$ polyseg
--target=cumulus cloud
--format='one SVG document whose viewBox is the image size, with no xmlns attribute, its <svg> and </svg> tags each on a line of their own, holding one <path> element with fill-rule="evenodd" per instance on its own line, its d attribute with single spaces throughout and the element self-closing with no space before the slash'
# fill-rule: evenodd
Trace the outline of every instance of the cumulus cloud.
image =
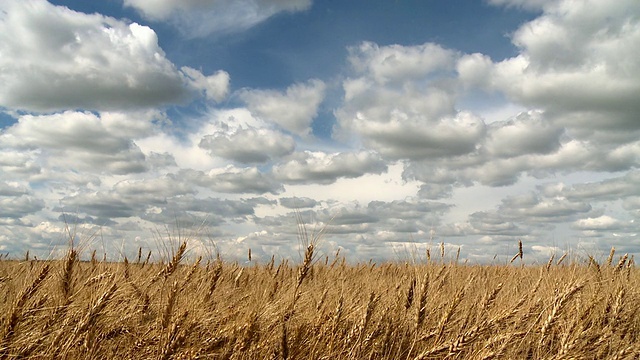
<svg viewBox="0 0 640 360">
<path fill-rule="evenodd" d="M 381 47 L 373 42 L 363 42 L 359 46 L 350 48 L 349 61 L 357 72 L 364 73 L 371 77 L 377 84 L 385 84 L 389 82 L 403 82 L 409 79 L 422 79 L 426 76 L 437 71 L 450 69 L 454 63 L 456 52 L 444 48 L 437 44 L 429 43 L 413 46 L 391 45 Z"/>
<path fill-rule="evenodd" d="M 451 205 L 439 202 L 420 200 L 395 200 L 390 202 L 376 201 L 369 202 L 368 210 L 374 213 L 381 218 L 390 219 L 416 220 L 422 218 L 427 214 L 432 215 L 436 214 L 441 215 L 447 212 L 451 207 Z"/>
<path fill-rule="evenodd" d="M 539 10 L 543 8 L 547 5 L 553 4 L 556 0 L 489 0 L 488 2 L 493 5 L 502 6 L 506 6 L 519 7 L 530 10 Z"/>
<path fill-rule="evenodd" d="M 523 195 L 506 197 L 502 202 L 499 208 L 499 212 L 505 216 L 521 221 L 532 222 L 538 222 L 543 224 L 557 222 L 562 222 L 572 218 L 579 214 L 583 214 L 589 212 L 592 208 L 589 203 L 581 202 L 576 202 L 560 198 L 551 199 L 541 198 L 533 193 Z"/>
<path fill-rule="evenodd" d="M 95 173 L 126 174 L 146 171 L 145 156 L 125 132 L 121 132 L 126 125 L 122 118 L 107 116 L 104 120 L 92 113 L 68 111 L 50 115 L 27 115 L 21 116 L 18 122 L 0 133 L 0 148 L 36 152 L 35 157 L 49 166 Z M 130 128 L 139 135 L 152 132 L 151 127 L 135 123 L 140 119 L 129 120 Z"/>
<path fill-rule="evenodd" d="M 453 186 L 450 184 L 422 184 L 418 192 L 418 196 L 422 198 L 431 199 L 442 199 L 451 197 L 453 190 Z"/>
<path fill-rule="evenodd" d="M 325 85 L 323 81 L 313 79 L 305 83 L 294 84 L 288 87 L 284 93 L 273 90 L 244 90 L 239 93 L 240 98 L 247 104 L 247 107 L 254 115 L 276 124 L 286 130 L 299 135 L 308 135 L 311 131 L 311 124 L 313 120 L 317 115 L 319 106 L 324 99 Z"/>
<path fill-rule="evenodd" d="M 577 221 L 582 217 L 597 216 L 598 212 L 594 211 L 590 203 L 566 199 L 558 196 L 550 197 L 534 192 L 507 196 L 493 209 L 478 211 L 471 213 L 464 222 L 444 224 L 437 228 L 437 233 L 446 236 L 467 236 L 471 235 L 486 236 L 493 242 L 498 241 L 513 241 L 519 238 L 542 242 L 547 233 L 559 225 Z"/>
<path fill-rule="evenodd" d="M 480 88 L 505 95 L 519 105 L 532 109 L 504 121 L 493 122 L 487 125 L 486 137 L 480 140 L 477 152 L 440 161 L 426 159 L 410 165 L 407 176 L 426 181 L 429 177 L 428 170 L 437 173 L 441 183 L 447 181 L 468 185 L 476 181 L 489 185 L 500 186 L 515 184 L 523 173 L 540 178 L 561 172 L 586 171 L 611 172 L 627 171 L 640 165 L 640 144 L 637 139 L 640 132 L 636 116 L 639 102 L 638 76 L 640 65 L 636 44 L 640 35 L 639 5 L 632 1 L 622 1 L 612 4 L 595 1 L 576 2 L 560 0 L 540 1 L 497 0 L 490 2 L 496 5 L 516 6 L 541 11 L 541 15 L 519 27 L 511 36 L 512 42 L 519 50 L 519 55 L 496 62 L 484 54 L 465 54 L 455 59 L 457 79 L 465 90 Z"/>
<path fill-rule="evenodd" d="M 573 223 L 573 227 L 580 230 L 619 230 L 625 227 L 620 221 L 610 216 L 606 215 L 601 216 L 596 218 L 590 218 L 582 219 L 578 220 Z"/>
<path fill-rule="evenodd" d="M 194 229 L 203 224 L 217 226 L 229 221 L 246 221 L 246 217 L 254 214 L 254 207 L 263 204 L 270 204 L 274 202 L 263 198 L 257 198 L 234 200 L 202 196 L 197 197 L 197 188 L 186 178 L 170 174 L 161 177 L 137 180 L 126 180 L 118 182 L 110 188 L 97 191 L 83 191 L 62 199 L 54 211 L 63 213 L 67 222 L 71 221 L 108 226 L 119 229 L 127 229 L 125 219 L 139 219 L 158 225 L 177 223 L 186 229 Z M 130 231 L 140 231 L 137 225 Z"/>
<path fill-rule="evenodd" d="M 385 156 L 395 159 L 414 159 L 455 156 L 472 152 L 476 149 L 477 142 L 483 137 L 485 130 L 484 122 L 470 113 L 461 112 L 452 117 L 447 117 L 434 121 L 430 121 L 420 116 L 415 117 L 400 111 L 392 111 L 385 122 L 368 118 L 363 114 L 356 114 L 356 118 L 352 120 L 352 127 L 361 135 L 365 137 L 365 144 L 375 149 Z"/>
<path fill-rule="evenodd" d="M 3 251 L 7 251 L 13 254 L 24 253 L 24 249 L 28 249 L 33 253 L 40 250 L 45 250 L 45 254 L 49 254 L 50 246 L 62 245 L 68 241 L 68 235 L 65 234 L 63 228 L 48 221 L 44 221 L 36 224 L 27 224 L 30 226 L 6 226 L 0 227 L 0 247 Z M 15 223 L 11 225 L 24 225 Z M 15 241 L 19 239 L 22 241 Z"/>
<path fill-rule="evenodd" d="M 486 127 L 482 119 L 469 112 L 459 111 L 454 108 L 457 95 L 451 73 L 458 55 L 452 51 L 430 43 L 412 46 L 391 45 L 382 47 L 372 43 L 365 42 L 358 47 L 351 48 L 349 58 L 357 77 L 346 79 L 343 83 L 345 94 L 343 106 L 336 110 L 338 125 L 334 130 L 334 137 L 343 140 L 354 139 L 392 159 L 418 159 L 456 156 L 473 152 L 485 135 Z"/>
<path fill-rule="evenodd" d="M 558 249 L 548 231 L 583 237 L 579 246 L 618 247 L 631 250 L 640 212 L 640 127 L 637 118 L 640 100 L 639 6 L 631 0 L 615 2 L 548 0 L 490 0 L 491 4 L 537 11 L 536 19 L 523 24 L 510 35 L 518 55 L 493 61 L 489 54 L 464 54 L 433 43 L 412 45 L 363 43 L 348 48 L 349 73 L 339 74 L 344 97 L 335 105 L 333 139 L 322 143 L 309 134 L 327 93 L 334 100 L 331 86 L 317 78 L 281 89 L 244 89 L 234 92 L 231 109 L 221 105 L 231 92 L 229 72 L 202 73 L 197 64 L 177 68 L 165 55 L 152 28 L 96 14 L 83 14 L 39 0 L 11 1 L 0 4 L 0 105 L 16 119 L 0 131 L 0 249 L 15 249 L 15 238 L 34 248 L 52 243 L 47 237 L 66 236 L 44 220 L 102 225 L 105 239 L 122 239 L 141 234 L 145 227 L 176 222 L 191 228 L 210 223 L 223 252 L 244 255 L 249 246 L 257 256 L 290 255 L 291 243 L 297 241 L 295 211 L 299 210 L 309 228 L 326 229 L 327 249 L 343 248 L 343 254 L 366 259 L 419 245 L 422 254 L 427 241 L 448 241 L 447 250 L 463 245 L 470 258 L 490 261 L 493 254 L 513 254 L 515 240 L 531 241 L 533 256 L 546 257 L 545 252 Z M 153 21 L 167 21 L 193 37 L 244 30 L 279 13 L 308 9 L 311 0 L 216 1 L 125 0 L 125 4 Z M 480 89 L 480 100 L 511 101 L 497 117 L 471 111 Z M 540 186 L 535 192 L 525 192 L 521 186 L 541 183 L 542 178 L 571 173 L 571 181 Z M 207 101 L 198 108 L 162 110 L 166 105 L 190 102 L 193 98 Z M 591 183 L 581 183 L 595 172 L 622 175 Z M 467 198 L 477 187 L 499 197 Z M 206 116 L 193 115 L 205 107 Z"/>
<path fill-rule="evenodd" d="M 474 234 L 489 235 L 499 235 L 512 237 L 517 236 L 523 236 L 529 234 L 529 230 L 495 212 L 487 212 L 484 211 L 480 212 L 476 212 L 469 215 L 469 222 L 472 227 Z"/>
<path fill-rule="evenodd" d="M 411 234 L 423 238 L 440 222 L 440 217 L 450 209 L 449 205 L 443 203 L 413 199 L 405 200 L 381 201 L 371 201 L 365 206 L 355 205 L 342 205 L 332 209 L 324 216 L 330 216 L 331 221 L 328 222 L 328 233 L 344 235 L 341 239 L 341 245 L 348 248 L 352 248 L 360 246 L 366 248 L 360 250 L 371 251 L 378 247 L 385 247 L 392 243 L 402 243 L 407 241 Z M 361 237 L 353 239 L 354 234 Z M 365 240 L 366 244 L 361 242 Z"/>
<path fill-rule="evenodd" d="M 279 199 L 280 205 L 286 208 L 293 209 L 312 208 L 318 206 L 319 202 L 313 199 L 306 197 L 283 197 Z"/>
<path fill-rule="evenodd" d="M 22 178 L 27 178 L 38 174 L 42 172 L 42 168 L 36 161 L 38 154 L 34 151 L 25 151 L 13 149 L 4 146 L 0 146 L 0 168 L 3 174 L 13 176 L 13 179 Z"/>
<path fill-rule="evenodd" d="M 117 218 L 127 218 L 140 216 L 146 212 L 149 208 L 166 206 L 168 199 L 193 193 L 195 191 L 185 183 L 170 175 L 159 178 L 139 180 L 126 180 L 118 182 L 111 188 L 95 191 L 82 190 L 76 194 L 65 197 L 60 201 L 60 205 L 53 210 L 60 212 L 68 212 L 80 214 L 95 218 L 91 223 L 106 224 Z"/>
<path fill-rule="evenodd" d="M 334 182 L 339 178 L 356 178 L 368 174 L 379 174 L 387 171 L 387 165 L 376 153 L 365 151 L 353 153 L 338 153 L 330 154 L 322 152 L 317 152 L 306 151 L 295 153 L 288 158 L 284 162 L 273 167 L 272 172 L 276 178 L 288 183 L 311 183 L 330 184 Z"/>
<path fill-rule="evenodd" d="M 44 208 L 45 204 L 43 200 L 26 195 L 21 195 L 19 196 L 0 196 L 0 218 L 9 218 L 18 219 L 29 214 L 36 212 Z"/>
<path fill-rule="evenodd" d="M 55 189 L 58 191 L 74 191 L 79 188 L 96 188 L 102 184 L 101 174 L 81 173 L 74 171 L 65 171 L 65 169 L 53 168 L 47 167 L 37 174 L 33 174 L 28 177 L 28 181 L 39 184 L 47 184 L 51 189 Z"/>
<path fill-rule="evenodd" d="M 202 37 L 210 34 L 221 33 L 226 33 L 244 30 L 254 26 L 281 12 L 297 12 L 310 9 L 312 0 L 233 0 L 213 1 L 191 0 L 182 1 L 168 0 L 124 0 L 125 6 L 132 7 L 148 18 L 157 21 L 168 21 L 180 29 L 188 37 Z"/>
<path fill-rule="evenodd" d="M 240 128 L 232 132 L 226 131 L 220 131 L 214 134 L 204 136 L 200 142 L 198 147 L 208 150 L 211 155 L 220 157 L 242 163 L 264 163 L 293 153 L 295 146 L 295 142 L 292 137 L 270 129 L 258 129 L 250 127 L 248 128 Z"/>
<path fill-rule="evenodd" d="M 145 220 L 158 224 L 166 224 L 174 222 L 178 220 L 181 227 L 193 229 L 204 226 L 221 226 L 228 222 L 246 222 L 248 218 L 254 215 L 255 202 L 249 199 L 233 200 L 208 197 L 197 197 L 190 195 L 173 199 L 170 203 L 160 207 L 148 208 L 140 217 Z"/>
<path fill-rule="evenodd" d="M 116 183 L 113 187 L 113 192 L 123 198 L 134 200 L 138 202 L 151 204 L 160 202 L 164 202 L 166 198 L 182 195 L 191 194 L 195 192 L 195 190 L 179 179 L 175 175 L 169 174 L 160 178 L 140 180 L 126 180 Z"/>
<path fill-rule="evenodd" d="M 230 78 L 229 74 L 227 72 L 220 70 L 210 76 L 206 76 L 197 70 L 189 67 L 182 67 L 181 70 L 191 82 L 191 86 L 204 92 L 205 96 L 218 102 L 224 99 L 229 92 Z"/>
<path fill-rule="evenodd" d="M 561 147 L 560 137 L 563 133 L 563 129 L 559 126 L 555 126 L 543 118 L 539 112 L 532 111 L 520 114 L 512 119 L 502 122 L 494 122 L 489 125 L 485 148 L 490 155 L 501 158 L 513 157 L 530 154 L 547 154 L 555 152 Z"/>
<path fill-rule="evenodd" d="M 358 203 L 336 203 L 326 208 L 305 209 L 298 212 L 299 216 L 304 219 L 307 229 L 323 229 L 323 244 L 331 243 L 333 247 L 332 252 L 339 246 L 342 254 L 361 259 L 384 257 L 384 251 L 393 251 L 389 247 L 408 242 L 415 236 L 417 240 L 412 244 L 421 243 L 429 236 L 430 229 L 439 224 L 441 216 L 449 211 L 452 206 L 442 203 L 411 198 L 403 200 L 383 201 L 372 201 L 362 205 Z M 267 227 L 274 233 L 288 234 L 295 238 L 295 224 L 296 214 L 291 212 L 281 215 L 255 219 L 261 225 Z"/>
<path fill-rule="evenodd" d="M 337 124 L 334 130 L 334 138 L 374 149 L 387 159 L 408 159 L 403 178 L 425 181 L 423 195 L 442 196 L 436 191 L 429 195 L 427 189 L 445 185 L 468 186 L 477 183 L 493 186 L 515 185 L 524 174 L 540 178 L 561 172 L 584 171 L 618 172 L 632 169 L 640 165 L 640 147 L 637 117 L 639 98 L 637 75 L 640 62 L 633 46 L 640 31 L 640 23 L 636 15 L 640 9 L 632 0 L 609 4 L 587 2 L 577 3 L 557 0 L 536 2 L 496 1 L 496 5 L 523 6 L 543 12 L 537 18 L 524 24 L 512 34 L 512 41 L 520 51 L 519 55 L 496 62 L 484 54 L 460 54 L 429 43 L 416 46 L 363 44 L 350 49 L 349 60 L 356 76 L 343 81 L 344 104 L 336 110 Z M 475 114 L 455 109 L 461 92 L 473 92 L 478 88 L 505 95 L 519 105 L 532 109 L 509 118 L 488 123 Z"/>
<path fill-rule="evenodd" d="M 640 87 L 640 58 L 636 44 L 640 41 L 640 20 L 636 15 L 640 10 L 640 5 L 632 0 L 625 0 L 612 3 L 596 1 L 575 2 L 562 0 L 547 2 L 542 15 L 520 27 L 512 36 L 513 43 L 521 49 L 519 55 L 488 66 L 487 59 L 481 56 L 462 58 L 457 67 L 467 80 L 473 82 L 483 79 L 490 88 L 501 91 L 513 99 L 525 105 L 539 107 L 549 111 L 558 122 L 575 128 L 584 127 L 609 131 L 626 131 L 639 128 L 635 116 L 638 110 Z"/>
<path fill-rule="evenodd" d="M 476 86 L 480 87 L 485 86 L 490 82 L 490 76 L 493 65 L 491 58 L 487 55 L 476 53 L 471 54 L 466 54 L 462 56 L 457 60 L 456 67 L 459 79 L 465 86 L 472 87 Z"/>
<path fill-rule="evenodd" d="M 219 101 L 228 93 L 229 74 L 221 70 L 210 76 L 203 75 L 200 71 L 187 67 L 178 70 L 159 46 L 157 35 L 151 28 L 135 23 L 130 23 L 98 14 L 85 14 L 60 6 L 55 6 L 43 0 L 17 1 L 10 0 L 0 3 L 0 81 L 3 85 L 0 91 L 0 107 L 36 112 L 47 112 L 71 109 L 102 110 L 116 110 L 149 108 L 170 104 L 182 103 L 195 98 L 200 91 L 208 98 Z"/>
<path fill-rule="evenodd" d="M 0 184 L 0 196 L 18 196 L 25 195 L 28 193 L 28 189 L 25 187 L 15 182 L 11 183 L 5 181 L 1 181 Z"/>
<path fill-rule="evenodd" d="M 283 185 L 269 174 L 265 174 L 255 167 L 240 168 L 230 165 L 224 168 L 214 169 L 207 172 L 186 169 L 180 171 L 177 175 L 198 186 L 222 193 L 257 194 L 262 194 L 266 193 L 277 194 L 283 190 Z"/>
<path fill-rule="evenodd" d="M 617 200 L 635 196 L 640 196 L 640 172 L 636 171 L 631 171 L 622 176 L 607 179 L 597 182 L 592 182 L 577 184 L 571 186 L 557 185 L 553 188 L 544 188 L 551 195 L 562 196 L 572 200 L 585 201 L 606 201 Z"/>
<path fill-rule="evenodd" d="M 626 210 L 633 216 L 637 218 L 640 217 L 640 196 L 631 196 L 629 197 L 628 197 L 623 200 L 622 207 Z"/>
</svg>

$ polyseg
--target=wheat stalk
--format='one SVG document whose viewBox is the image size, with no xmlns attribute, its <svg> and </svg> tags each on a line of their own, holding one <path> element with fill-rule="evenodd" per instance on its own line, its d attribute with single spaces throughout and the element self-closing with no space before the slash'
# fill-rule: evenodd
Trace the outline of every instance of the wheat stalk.
<svg viewBox="0 0 640 360">
<path fill-rule="evenodd" d="M 609 254 L 607 259 L 606 262 L 606 266 L 609 267 L 611 266 L 613 259 L 613 258 L 615 254 L 615 247 L 612 247 Z"/>
<path fill-rule="evenodd" d="M 583 283 L 579 283 L 572 286 L 554 300 L 553 308 L 545 321 L 540 329 L 541 335 L 539 343 L 540 347 L 544 342 L 549 332 L 555 323 L 562 310 L 563 310 L 567 302 L 572 296 L 583 288 L 585 284 Z"/>
<path fill-rule="evenodd" d="M 166 280 L 170 276 L 177 270 L 179 264 L 182 260 L 186 250 L 187 244 L 186 240 L 180 244 L 178 249 L 175 253 L 172 258 L 164 268 L 152 278 L 151 283 L 153 283 L 162 277 Z"/>
<path fill-rule="evenodd" d="M 15 334 L 15 330 L 23 315 L 23 309 L 27 301 L 34 296 L 48 275 L 50 269 L 49 265 L 45 265 L 32 283 L 19 294 L 16 302 L 15 303 L 6 323 L 3 339 L 1 343 L 3 348 Z"/>
</svg>

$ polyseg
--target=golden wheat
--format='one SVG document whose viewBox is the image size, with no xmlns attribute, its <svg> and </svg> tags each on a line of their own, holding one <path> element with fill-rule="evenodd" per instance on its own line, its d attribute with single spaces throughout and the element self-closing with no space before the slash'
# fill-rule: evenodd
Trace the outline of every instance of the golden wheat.
<svg viewBox="0 0 640 360">
<path fill-rule="evenodd" d="M 80 261 L 83 254 L 70 249 L 61 260 L 0 261 L 0 287 L 3 292 L 0 352 L 1 359 L 112 359 L 116 358 L 169 359 L 492 359 L 504 358 L 555 359 L 634 359 L 640 357 L 640 277 L 631 256 L 623 256 L 613 264 L 613 252 L 602 267 L 591 256 L 586 264 L 566 263 L 549 261 L 539 266 L 487 265 L 463 265 L 430 259 L 425 263 L 369 263 L 349 265 L 342 256 L 317 262 L 314 242 L 307 243 L 298 265 L 283 259 L 276 267 L 274 258 L 262 265 L 254 258 L 248 267 L 226 262 L 219 258 L 186 260 L 187 242 L 180 243 L 165 263 L 149 263 L 138 248 L 135 262 L 108 263 L 96 259 L 95 252 L 86 255 L 91 261 Z"/>
</svg>

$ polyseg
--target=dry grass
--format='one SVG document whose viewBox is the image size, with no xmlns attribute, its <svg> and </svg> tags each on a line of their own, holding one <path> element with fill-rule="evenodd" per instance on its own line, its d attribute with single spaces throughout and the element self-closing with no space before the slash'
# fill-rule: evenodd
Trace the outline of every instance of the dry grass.
<svg viewBox="0 0 640 360">
<path fill-rule="evenodd" d="M 109 263 L 102 261 L 79 261 L 81 254 L 71 249 L 64 259 L 47 261 L 0 261 L 2 321 L 0 325 L 0 359 L 371 359 L 636 359 L 640 357 L 640 276 L 627 255 L 615 262 L 613 252 L 601 265 L 593 258 L 583 265 L 550 261 L 542 266 L 489 265 L 473 266 L 452 263 L 401 264 L 397 263 L 348 265 L 340 258 L 317 261 L 312 242 L 307 245 L 300 264 L 291 264 L 287 261 L 244 267 L 218 259 L 186 261 L 187 244 L 179 244 L 165 263 L 155 264 L 144 261 L 140 250 L 136 262 Z"/>
</svg>

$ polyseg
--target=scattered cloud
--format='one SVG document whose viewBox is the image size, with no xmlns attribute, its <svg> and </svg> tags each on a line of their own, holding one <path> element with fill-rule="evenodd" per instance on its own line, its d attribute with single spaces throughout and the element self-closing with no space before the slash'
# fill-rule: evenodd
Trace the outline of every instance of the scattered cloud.
<svg viewBox="0 0 640 360">
<path fill-rule="evenodd" d="M 634 120 L 638 107 L 640 63 L 636 44 L 640 39 L 640 20 L 636 15 L 640 9 L 638 2 L 625 0 L 613 3 L 597 1 L 586 1 L 578 3 L 567 1 L 548 1 L 543 14 L 534 20 L 524 24 L 512 34 L 512 42 L 521 49 L 518 56 L 489 65 L 486 57 L 477 54 L 466 58 L 458 66 L 468 71 L 463 71 L 466 79 L 486 79 L 486 87 L 503 92 L 515 101 L 528 106 L 542 108 L 548 111 L 550 120 L 568 127 L 572 135 L 597 130 L 612 132 L 638 130 L 638 122 Z"/>
<path fill-rule="evenodd" d="M 0 67 L 0 80 L 3 84 L 0 94 L 0 107 L 35 112 L 48 112 L 72 109 L 96 110 L 100 111 L 142 109 L 184 103 L 196 97 L 198 92 L 203 91 L 206 97 L 219 101 L 228 93 L 229 75 L 222 70 L 208 77 L 193 68 L 184 67 L 179 71 L 168 58 L 158 44 L 157 34 L 149 27 L 97 14 L 84 14 L 65 7 L 55 6 L 44 0 L 19 1 L 9 0 L 0 4 Z"/>
<path fill-rule="evenodd" d="M 596 218 L 589 218 L 577 220 L 573 225 L 576 228 L 582 230 L 618 230 L 625 226 L 620 222 L 620 221 L 616 219 L 606 215 L 601 216 Z"/>
<path fill-rule="evenodd" d="M 578 184 L 568 187 L 563 186 L 556 188 L 554 194 L 560 195 L 570 199 L 598 201 L 609 201 L 622 199 L 633 196 L 640 196 L 640 173 L 637 171 L 631 171 L 622 176 L 608 179 L 598 182 L 594 182 Z"/>
<path fill-rule="evenodd" d="M 423 79 L 427 76 L 441 70 L 450 70 L 454 62 L 456 55 L 454 51 L 446 49 L 437 44 L 429 43 L 413 46 L 391 45 L 381 47 L 377 44 L 372 42 L 363 42 L 359 46 L 350 48 L 349 61 L 356 71 L 370 77 L 376 83 L 382 85 L 389 83 L 400 83 L 405 82 L 409 79 Z"/>
<path fill-rule="evenodd" d="M 296 153 L 292 155 L 282 163 L 274 166 L 273 173 L 276 178 L 288 183 L 312 183 L 329 184 L 334 182 L 339 178 L 356 178 L 364 175 L 368 173 L 379 174 L 387 170 L 387 165 L 376 153 L 364 151 L 353 153 L 338 153 L 330 154 L 319 152 L 304 151 Z"/>
<path fill-rule="evenodd" d="M 160 21 L 168 21 L 178 28 L 188 37 L 203 37 L 210 34 L 227 33 L 245 30 L 254 26 L 281 12 L 297 12 L 310 9 L 312 0 L 226 0 L 211 2 L 196 0 L 181 1 L 167 0 L 124 0 L 124 5 L 133 8 L 151 20 Z"/>
<path fill-rule="evenodd" d="M 256 163 L 264 163 L 293 153 L 296 144 L 294 139 L 290 136 L 269 129 L 241 128 L 232 132 L 226 131 L 221 131 L 211 135 L 204 136 L 199 144 L 200 147 L 209 151 L 213 156 L 217 156 L 234 161 L 247 164 Z"/>
<path fill-rule="evenodd" d="M 198 186 L 222 193 L 255 194 L 262 194 L 266 193 L 277 194 L 282 192 L 283 188 L 282 184 L 276 180 L 271 175 L 263 173 L 255 167 L 240 168 L 230 165 L 224 168 L 216 169 L 206 172 L 191 170 L 181 170 L 178 176 Z"/>
<path fill-rule="evenodd" d="M 540 10 L 547 6 L 554 4 L 557 0 L 487 0 L 490 4 L 499 6 L 518 7 L 523 8 L 529 10 Z"/>
<path fill-rule="evenodd" d="M 530 154 L 550 154 L 556 152 L 561 146 L 561 135 L 564 133 L 562 128 L 544 120 L 539 112 L 528 112 L 519 114 L 515 117 L 505 121 L 490 123 L 486 141 L 484 145 L 489 157 L 510 158 Z"/>
<path fill-rule="evenodd" d="M 311 131 L 311 123 L 318 113 L 318 108 L 324 98 L 325 86 L 324 82 L 314 79 L 305 83 L 295 84 L 288 87 L 284 93 L 273 90 L 244 90 L 239 93 L 240 98 L 247 104 L 247 108 L 256 116 L 273 123 L 279 126 L 283 129 L 292 133 L 303 136 L 308 135 Z"/>
<path fill-rule="evenodd" d="M 219 102 L 225 98 L 229 92 L 230 80 L 230 76 L 226 71 L 220 70 L 209 76 L 205 76 L 201 71 L 188 67 L 182 67 L 181 70 L 184 75 L 189 79 L 193 87 L 200 90 L 204 93 L 205 97 L 213 100 Z"/>
<path fill-rule="evenodd" d="M 120 116 L 108 115 L 103 118 L 90 112 L 81 112 L 67 111 L 50 115 L 25 115 L 20 117 L 18 122 L 4 131 L 0 136 L 0 146 L 4 149 L 13 149 L 17 151 L 37 151 L 36 157 L 39 163 L 45 163 L 49 166 L 71 170 L 95 173 L 125 174 L 146 172 L 145 156 L 130 138 L 127 132 L 134 134 L 151 133 L 153 130 L 148 120 L 130 119 L 125 119 Z"/>
<path fill-rule="evenodd" d="M 36 212 L 44 208 L 45 204 L 43 200 L 26 195 L 21 195 L 19 196 L 0 196 L 0 218 L 9 218 L 18 219 L 29 214 Z"/>
<path fill-rule="evenodd" d="M 296 197 L 283 197 L 279 199 L 279 203 L 286 208 L 291 209 L 296 209 L 311 208 L 315 207 L 321 203 L 313 199 L 305 197 L 298 198 Z"/>
<path fill-rule="evenodd" d="M 640 6 L 637 1 L 489 0 L 488 4 L 530 16 L 508 34 L 513 54 L 503 59 L 490 52 L 466 53 L 432 41 L 353 41 L 335 61 L 336 72 L 329 76 L 314 72 L 287 86 L 233 88 L 231 77 L 253 62 L 235 64 L 232 69 L 203 73 L 201 61 L 190 54 L 162 50 L 181 41 L 181 51 L 210 45 L 224 58 L 228 40 L 241 49 L 248 44 L 263 52 L 267 48 L 240 33 L 280 14 L 314 10 L 310 0 L 216 1 L 125 0 L 123 5 L 140 13 L 139 22 L 97 14 L 85 14 L 41 0 L 9 0 L 0 4 L 0 233 L 0 250 L 47 249 L 69 241 L 60 224 L 75 222 L 91 239 L 98 229 L 108 245 L 132 236 L 122 249 L 143 244 L 147 230 L 174 223 L 200 230 L 227 254 L 244 256 L 250 246 L 256 258 L 295 253 L 297 212 L 309 229 L 326 229 L 321 249 L 329 254 L 340 248 L 343 254 L 365 260 L 424 251 L 432 244 L 444 242 L 448 253 L 462 246 L 469 260 L 492 261 L 494 256 L 512 256 L 519 238 L 536 260 L 548 259 L 550 252 L 565 251 L 556 238 L 589 251 L 615 247 L 640 254 L 636 239 L 640 214 L 640 96 Z M 182 31 L 177 39 L 161 22 L 166 22 Z M 126 14 L 120 5 L 112 6 L 113 14 Z M 318 124 L 332 132 L 314 131 Z"/>
</svg>

